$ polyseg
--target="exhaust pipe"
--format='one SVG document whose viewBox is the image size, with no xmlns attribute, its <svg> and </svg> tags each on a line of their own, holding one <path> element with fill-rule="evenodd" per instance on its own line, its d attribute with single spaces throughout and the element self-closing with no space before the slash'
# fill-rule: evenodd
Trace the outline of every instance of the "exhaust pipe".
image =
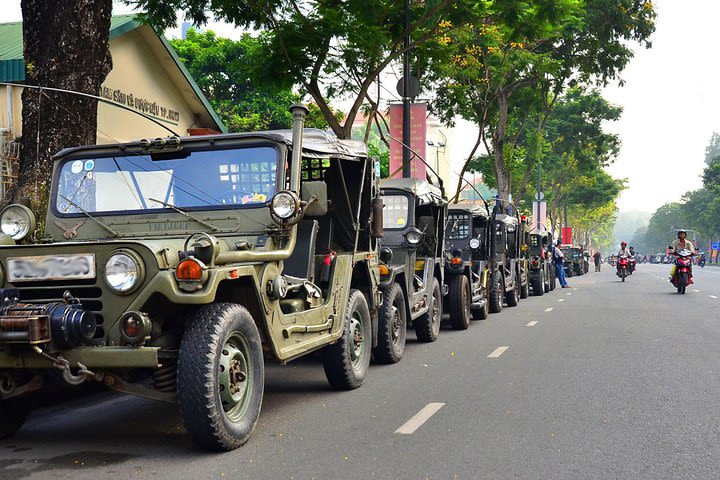
<svg viewBox="0 0 720 480">
<path fill-rule="evenodd" d="M 292 137 L 291 175 L 290 176 L 290 190 L 300 195 L 300 171 L 301 165 L 304 122 L 309 110 L 305 105 L 297 103 L 289 108 L 293 118 Z"/>
</svg>

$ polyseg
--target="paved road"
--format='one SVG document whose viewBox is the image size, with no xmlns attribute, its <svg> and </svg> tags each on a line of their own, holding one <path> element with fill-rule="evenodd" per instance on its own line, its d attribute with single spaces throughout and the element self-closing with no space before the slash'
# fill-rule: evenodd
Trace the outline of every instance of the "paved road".
<svg viewBox="0 0 720 480">
<path fill-rule="evenodd" d="M 571 288 L 522 301 L 519 306 L 475 323 L 465 332 L 444 330 L 435 344 L 409 343 L 405 358 L 396 366 L 372 366 L 366 385 L 353 392 L 331 392 L 316 358 L 269 368 L 262 418 L 250 442 L 239 450 L 219 455 L 200 452 L 185 436 L 175 409 L 153 401 L 106 393 L 37 411 L 13 441 L 0 442 L 0 478 L 124 479 L 151 478 L 217 479 L 228 478 L 273 479 L 663 479 L 720 478 L 720 297 L 720 270 L 697 271 L 697 284 L 684 296 L 676 295 L 665 278 L 668 266 L 643 265 L 624 285 L 604 265 L 606 272 L 570 278 Z M 420 412 L 422 419 L 405 424 Z"/>
</svg>

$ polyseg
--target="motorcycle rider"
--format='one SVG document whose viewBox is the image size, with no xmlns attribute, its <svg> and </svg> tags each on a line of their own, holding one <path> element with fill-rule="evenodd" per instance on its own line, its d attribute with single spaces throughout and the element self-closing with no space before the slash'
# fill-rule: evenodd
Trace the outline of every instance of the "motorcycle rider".
<svg viewBox="0 0 720 480">
<path fill-rule="evenodd" d="M 627 247 L 627 242 L 623 241 L 621 241 L 620 245 L 620 249 L 617 253 L 616 257 L 619 261 L 619 257 L 624 255 L 630 257 L 631 253 Z M 620 263 L 621 262 L 617 261 L 616 262 L 617 275 L 620 276 Z"/>
<path fill-rule="evenodd" d="M 672 242 L 673 243 L 669 246 L 670 254 L 674 256 L 678 252 L 681 250 L 688 250 L 695 255 L 695 249 L 693 243 L 689 240 L 686 239 L 687 235 L 687 231 L 680 229 L 677 233 L 678 238 Z M 670 273 L 671 282 L 675 274 L 676 266 L 673 261 Z M 689 274 L 692 278 L 692 269 Z"/>
<path fill-rule="evenodd" d="M 636 252 L 634 247 L 633 246 L 629 246 L 628 248 L 630 257 L 629 260 L 629 273 L 632 274 L 636 267 L 637 260 L 636 257 Z"/>
<path fill-rule="evenodd" d="M 691 241 L 686 239 L 688 233 L 684 230 L 679 230 L 677 233 L 678 238 L 672 242 L 670 248 L 673 253 L 683 249 L 686 249 L 694 253 L 694 246 Z"/>
</svg>

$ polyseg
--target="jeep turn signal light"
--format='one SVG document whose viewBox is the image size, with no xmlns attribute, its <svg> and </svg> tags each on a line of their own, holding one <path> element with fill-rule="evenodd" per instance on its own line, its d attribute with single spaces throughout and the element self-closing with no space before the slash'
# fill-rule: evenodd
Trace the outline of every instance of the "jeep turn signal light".
<svg viewBox="0 0 720 480">
<path fill-rule="evenodd" d="M 194 259 L 189 258 L 182 261 L 178 266 L 176 272 L 176 278 L 179 280 L 190 281 L 197 280 L 201 280 L 203 276 L 203 267 Z"/>
<path fill-rule="evenodd" d="M 462 264 L 462 258 L 458 257 L 453 257 L 451 260 L 451 265 L 457 266 Z"/>
<path fill-rule="evenodd" d="M 381 264 L 380 264 L 378 268 L 379 268 L 380 275 L 383 276 L 389 275 L 389 270 L 388 266 Z"/>
</svg>

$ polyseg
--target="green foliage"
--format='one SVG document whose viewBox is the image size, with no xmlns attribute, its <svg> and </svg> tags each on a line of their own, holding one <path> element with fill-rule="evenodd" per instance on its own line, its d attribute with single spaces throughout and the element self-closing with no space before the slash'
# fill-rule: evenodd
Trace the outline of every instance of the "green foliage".
<svg viewBox="0 0 720 480">
<path fill-rule="evenodd" d="M 268 59 L 272 54 L 268 47 L 266 36 L 245 34 L 237 41 L 219 37 L 213 31 L 201 32 L 190 29 L 185 40 L 172 40 L 172 45 L 201 89 L 230 131 L 252 131 L 292 127 L 292 118 L 288 107 L 301 100 L 301 95 L 293 92 L 291 82 L 278 80 L 270 81 L 271 73 L 268 69 Z M 327 128 L 327 123 L 316 105 L 311 104 L 307 124 L 312 127 Z"/>
<path fill-rule="evenodd" d="M 710 140 L 705 150 L 705 160 L 706 164 L 710 165 L 712 161 L 716 159 L 720 154 L 720 133 L 714 131 Z"/>
<path fill-rule="evenodd" d="M 176 13 L 179 9 L 198 25 L 206 23 L 209 15 L 237 26 L 266 32 L 267 45 L 274 54 L 266 58 L 265 66 L 271 73 L 270 79 L 282 79 L 301 87 L 313 98 L 332 130 L 341 138 L 350 138 L 353 123 L 367 97 L 368 89 L 383 70 L 400 57 L 403 51 L 403 0 L 347 0 L 342 2 L 323 0 L 299 0 L 290 2 L 277 0 L 125 0 L 145 12 L 145 20 L 160 28 L 176 25 Z M 410 2 L 410 15 L 413 46 L 418 52 L 430 39 L 437 39 L 443 21 L 466 22 L 474 1 L 466 0 L 426 0 L 422 2 Z M 350 99 L 352 104 L 343 120 L 338 119 L 330 106 L 331 102 L 340 98 Z"/>
<path fill-rule="evenodd" d="M 633 41 L 650 46 L 648 39 L 654 28 L 655 10 L 650 2 L 634 0 L 602 0 L 538 2 L 514 1 L 482 2 L 478 8 L 486 10 L 482 23 L 455 29 L 448 35 L 445 54 L 434 57 L 437 65 L 433 79 L 437 85 L 438 97 L 432 104 L 434 113 L 448 123 L 457 115 L 477 124 L 481 133 L 477 143 L 486 146 L 488 158 L 493 160 L 494 180 L 503 195 L 513 192 L 513 179 L 518 170 L 524 172 L 523 184 L 527 183 L 528 165 L 519 164 L 516 153 L 530 152 L 535 158 L 540 158 L 543 150 L 544 121 L 553 111 L 554 98 L 569 86 L 593 83 L 604 84 L 617 77 L 632 56 L 629 42 Z M 511 127 L 524 124 L 526 119 L 537 116 L 536 142 L 524 150 L 514 148 Z M 463 170 L 476 167 L 470 157 Z"/>
<path fill-rule="evenodd" d="M 720 189 L 720 151 L 719 154 L 713 158 L 707 161 L 707 167 L 704 169 L 702 179 L 703 179 L 703 183 L 706 188 L 716 189 Z"/>
<path fill-rule="evenodd" d="M 381 171 L 381 178 L 385 178 L 389 177 L 389 148 L 383 139 L 383 135 L 387 139 L 387 129 L 383 127 L 381 129 L 374 123 L 370 128 L 366 141 L 369 157 L 379 160 Z M 353 139 L 365 141 L 366 127 L 357 127 L 353 129 L 352 134 Z"/>
</svg>

